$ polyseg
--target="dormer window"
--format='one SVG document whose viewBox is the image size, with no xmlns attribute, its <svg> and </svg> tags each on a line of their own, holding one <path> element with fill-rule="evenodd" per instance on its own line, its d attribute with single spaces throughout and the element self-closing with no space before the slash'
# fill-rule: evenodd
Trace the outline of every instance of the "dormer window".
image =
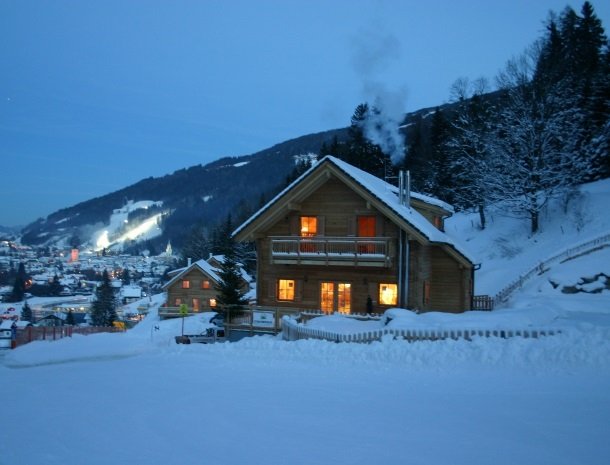
<svg viewBox="0 0 610 465">
<path fill-rule="evenodd" d="M 435 227 L 440 230 L 443 231 L 444 231 L 443 219 L 439 216 L 434 216 L 434 220 L 433 222 Z"/>
</svg>

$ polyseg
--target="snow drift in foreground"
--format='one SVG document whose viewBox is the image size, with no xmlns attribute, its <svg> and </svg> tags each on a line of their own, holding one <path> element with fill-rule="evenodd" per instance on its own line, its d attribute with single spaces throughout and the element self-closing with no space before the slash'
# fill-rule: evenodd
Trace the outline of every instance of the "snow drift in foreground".
<svg viewBox="0 0 610 465">
<path fill-rule="evenodd" d="M 206 463 L 215 464 L 372 464 L 436 463 L 469 464 L 605 464 L 610 450 L 606 435 L 610 414 L 610 338 L 606 327 L 574 328 L 559 335 L 534 339 L 477 338 L 472 341 L 407 342 L 392 340 L 369 344 L 340 344 L 310 340 L 287 342 L 269 336 L 248 338 L 236 343 L 205 345 L 175 345 L 172 337 L 181 332 L 181 320 L 160 322 L 152 315 L 133 330 L 122 334 L 103 334 L 30 344 L 4 355 L 0 391 L 8 424 L 0 442 L 0 463 L 44 463 L 49 465 Z M 209 314 L 185 319 L 187 333 L 201 330 L 209 325 Z"/>
</svg>

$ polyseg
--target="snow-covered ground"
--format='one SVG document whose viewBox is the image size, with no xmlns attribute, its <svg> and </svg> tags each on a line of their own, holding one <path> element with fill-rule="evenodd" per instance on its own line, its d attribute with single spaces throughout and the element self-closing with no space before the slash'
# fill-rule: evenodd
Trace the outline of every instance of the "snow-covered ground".
<svg viewBox="0 0 610 465">
<path fill-rule="evenodd" d="M 408 343 L 394 339 L 370 344 L 341 344 L 312 340 L 286 342 L 271 336 L 246 338 L 238 342 L 210 345 L 176 345 L 172 338 L 181 332 L 181 320 L 159 322 L 154 312 L 128 333 L 79 336 L 54 342 L 35 342 L 0 355 L 0 397 L 4 422 L 0 435 L 0 464 L 220 464 L 567 464 L 607 464 L 610 456 L 610 290 L 605 289 L 604 278 L 583 282 L 608 270 L 608 247 L 552 267 L 516 292 L 506 306 L 491 313 L 399 315 L 389 323 L 397 327 L 481 325 L 552 326 L 563 330 L 559 335 L 537 338 L 484 338 Z M 526 224 L 496 216 L 487 231 L 477 232 L 472 218 L 461 215 L 448 224 L 482 260 L 478 291 L 493 294 L 521 272 L 560 249 L 609 230 L 602 203 L 610 198 L 609 183 L 592 184 L 584 206 L 589 217 L 578 229 L 564 220 L 545 220 L 543 233 L 529 238 Z M 334 316 L 315 319 L 309 325 L 350 332 L 383 322 L 360 323 Z M 209 314 L 185 319 L 185 332 L 202 331 L 209 323 Z M 587 292 L 561 293 L 564 286 Z"/>
</svg>

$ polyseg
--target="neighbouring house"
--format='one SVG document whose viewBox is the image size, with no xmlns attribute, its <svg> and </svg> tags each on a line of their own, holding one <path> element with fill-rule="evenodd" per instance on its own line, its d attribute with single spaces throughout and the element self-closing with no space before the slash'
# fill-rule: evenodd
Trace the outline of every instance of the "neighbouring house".
<svg viewBox="0 0 610 465">
<path fill-rule="evenodd" d="M 52 327 L 63 326 L 65 325 L 66 315 L 61 313 L 54 314 L 50 314 L 36 321 L 36 326 L 43 327 Z"/>
<path fill-rule="evenodd" d="M 327 155 L 234 231 L 237 241 L 255 241 L 257 255 L 257 304 L 261 307 L 273 307 L 321 310 L 328 313 L 380 313 L 392 307 L 401 307 L 421 311 L 461 312 L 471 309 L 475 264 L 459 244 L 444 231 L 444 220 L 453 213 L 452 207 L 437 199 L 409 192 L 403 181 L 396 187 L 332 156 Z"/>
<path fill-rule="evenodd" d="M 120 289 L 119 294 L 121 303 L 124 305 L 133 302 L 142 298 L 143 296 L 143 292 L 141 287 L 136 285 L 123 285 Z"/>
<path fill-rule="evenodd" d="M 212 256 L 208 260 L 202 259 L 177 270 L 170 272 L 171 279 L 161 288 L 167 293 L 167 300 L 165 305 L 158 310 L 161 318 L 180 316 L 179 308 L 183 304 L 187 306 L 189 314 L 216 310 L 217 285 L 220 283 L 219 270 L 223 257 L 219 256 Z M 241 290 L 246 294 L 249 290 L 251 278 L 244 270 L 240 268 L 241 280 Z"/>
</svg>

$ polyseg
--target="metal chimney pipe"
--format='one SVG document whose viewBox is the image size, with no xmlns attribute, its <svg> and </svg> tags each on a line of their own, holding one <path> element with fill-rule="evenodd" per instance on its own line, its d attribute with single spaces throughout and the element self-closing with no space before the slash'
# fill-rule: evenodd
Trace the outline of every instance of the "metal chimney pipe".
<svg viewBox="0 0 610 465">
<path fill-rule="evenodd" d="M 403 186 L 404 180 L 404 171 L 400 169 L 398 177 L 399 184 L 398 189 L 398 200 L 400 205 L 403 205 L 403 198 L 404 184 Z"/>
<path fill-rule="evenodd" d="M 406 171 L 405 190 L 405 205 L 409 207 L 410 207 L 410 189 L 411 191 L 410 183 L 411 185 L 410 171 L 408 170 Z"/>
</svg>

